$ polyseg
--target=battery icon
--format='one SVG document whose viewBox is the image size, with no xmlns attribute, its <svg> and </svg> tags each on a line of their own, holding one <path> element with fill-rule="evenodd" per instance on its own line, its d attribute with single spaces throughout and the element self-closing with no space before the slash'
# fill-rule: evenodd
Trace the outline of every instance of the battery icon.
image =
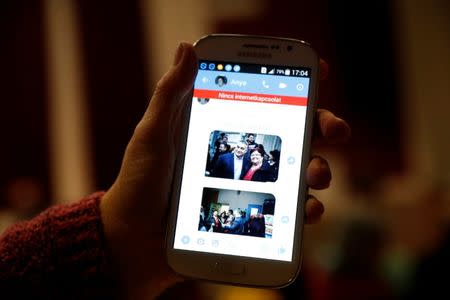
<svg viewBox="0 0 450 300">
<path fill-rule="evenodd" d="M 284 73 L 284 75 L 285 75 L 289 76 L 291 72 L 290 69 L 286 69 Z"/>
</svg>

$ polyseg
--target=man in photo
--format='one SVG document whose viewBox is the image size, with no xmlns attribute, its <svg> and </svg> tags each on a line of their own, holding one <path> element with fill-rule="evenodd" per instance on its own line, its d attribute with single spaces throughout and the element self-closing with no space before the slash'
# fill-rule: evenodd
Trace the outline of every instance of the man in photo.
<svg viewBox="0 0 450 300">
<path fill-rule="evenodd" d="M 247 133 L 247 139 L 248 149 L 251 150 L 258 146 L 258 145 L 255 141 L 255 135 L 253 133 L 249 133 L 248 135 Z"/>
<path fill-rule="evenodd" d="M 233 179 L 242 179 L 243 174 L 243 170 L 248 170 L 250 162 L 244 157 L 247 152 L 248 146 L 245 141 L 241 141 L 237 143 L 237 144 L 232 153 L 227 153 L 220 155 L 212 169 L 211 176 L 214 177 Z"/>
<path fill-rule="evenodd" d="M 238 234 L 244 234 L 244 226 L 245 220 L 242 216 L 242 212 L 240 210 L 236 210 L 234 213 L 234 220 L 229 224 L 223 226 L 225 233 Z"/>
<path fill-rule="evenodd" d="M 228 151 L 229 145 L 228 145 L 224 143 L 220 143 L 218 148 L 216 150 L 210 162 L 210 168 L 209 170 L 213 169 L 216 164 L 216 163 L 220 156 L 227 153 Z"/>
</svg>

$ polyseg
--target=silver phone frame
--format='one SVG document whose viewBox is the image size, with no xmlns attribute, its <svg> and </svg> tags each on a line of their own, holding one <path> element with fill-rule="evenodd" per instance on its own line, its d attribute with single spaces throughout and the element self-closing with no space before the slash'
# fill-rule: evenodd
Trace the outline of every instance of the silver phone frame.
<svg viewBox="0 0 450 300">
<path fill-rule="evenodd" d="M 298 194 L 297 212 L 294 241 L 294 248 L 291 262 L 202 252 L 173 249 L 179 200 L 182 179 L 185 151 L 185 147 L 179 150 L 177 157 L 181 158 L 176 163 L 175 168 L 166 236 L 166 252 L 168 264 L 174 272 L 185 277 L 235 285 L 264 287 L 269 288 L 280 288 L 288 285 L 293 282 L 299 273 L 302 259 L 302 241 L 304 222 L 304 207 L 308 190 L 305 180 L 306 168 L 309 162 L 313 125 L 316 109 L 318 93 L 319 67 L 319 57 L 309 44 L 301 40 L 263 36 L 224 34 L 213 34 L 201 38 L 194 44 L 198 58 L 204 60 L 237 62 L 258 64 L 296 66 L 309 67 L 311 71 L 306 118 L 300 182 Z M 269 50 L 272 56 L 270 60 L 259 58 L 237 56 L 237 52 L 242 51 L 243 44 L 255 44 L 280 45 L 277 50 Z M 232 274 L 221 272 L 217 264 L 228 266 L 243 266 L 246 271 L 241 274 Z M 181 145 L 186 145 L 190 112 L 191 100 L 184 116 L 182 139 Z M 289 52 L 287 46 L 293 46 Z"/>
</svg>

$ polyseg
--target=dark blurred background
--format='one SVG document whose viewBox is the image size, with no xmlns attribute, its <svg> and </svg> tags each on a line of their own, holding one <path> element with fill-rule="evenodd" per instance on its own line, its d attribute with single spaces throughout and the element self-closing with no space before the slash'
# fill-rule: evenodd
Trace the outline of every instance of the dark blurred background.
<svg viewBox="0 0 450 300">
<path fill-rule="evenodd" d="M 0 231 L 15 221 L 29 218 L 51 204 L 73 201 L 96 190 L 106 190 L 112 183 L 118 171 L 126 144 L 145 109 L 156 82 L 169 65 L 178 42 L 182 40 L 192 42 L 208 33 L 235 33 L 258 34 L 297 38 L 309 41 L 330 67 L 329 78 L 321 82 L 319 106 L 331 110 L 349 122 L 353 131 L 352 139 L 345 146 L 316 146 L 315 152 L 328 158 L 333 171 L 333 183 L 327 191 L 311 192 L 325 202 L 326 211 L 320 224 L 306 228 L 304 267 L 299 279 L 290 287 L 277 291 L 222 286 L 188 281 L 169 290 L 160 298 L 225 299 L 352 299 L 425 298 L 438 289 L 449 294 L 444 277 L 435 276 L 440 268 L 447 272 L 449 264 L 449 226 L 450 140 L 448 114 L 450 110 L 450 2 L 445 0 L 309 1 L 242 0 L 238 1 L 194 0 L 167 1 L 161 0 L 96 1 L 80 0 L 3 0 L 0 4 L 0 96 L 2 100 L 0 127 L 3 145 L 0 149 Z"/>
</svg>

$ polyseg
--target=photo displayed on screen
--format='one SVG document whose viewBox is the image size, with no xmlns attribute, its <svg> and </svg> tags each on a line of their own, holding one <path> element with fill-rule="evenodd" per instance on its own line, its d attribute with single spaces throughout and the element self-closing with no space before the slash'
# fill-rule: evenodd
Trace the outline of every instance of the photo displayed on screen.
<svg viewBox="0 0 450 300">
<path fill-rule="evenodd" d="M 263 182 L 275 182 L 278 178 L 278 174 L 281 149 L 281 138 L 277 136 L 256 133 L 213 131 L 210 135 L 205 175 L 211 177 L 215 177 L 229 179 L 254 181 Z"/>
<path fill-rule="evenodd" d="M 265 238 L 272 238 L 272 231 L 275 202 L 275 198 L 272 194 L 232 190 L 209 188 L 203 188 L 202 204 L 200 210 L 198 230 L 203 231 L 219 233 L 251 236 Z"/>
</svg>

